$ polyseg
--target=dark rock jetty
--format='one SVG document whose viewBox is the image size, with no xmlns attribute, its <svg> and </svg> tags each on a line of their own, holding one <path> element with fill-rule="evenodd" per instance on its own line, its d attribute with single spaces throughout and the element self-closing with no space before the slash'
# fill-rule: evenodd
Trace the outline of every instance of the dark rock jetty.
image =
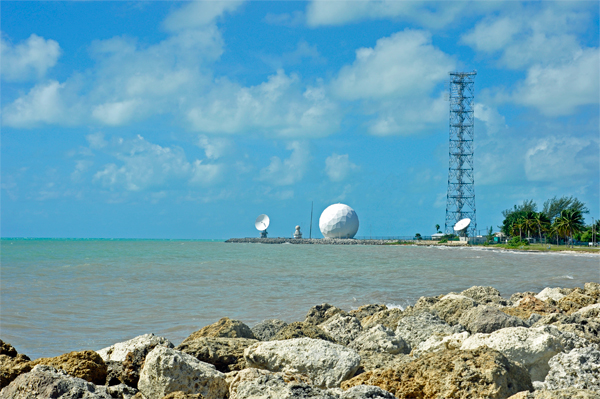
<svg viewBox="0 0 600 399">
<path fill-rule="evenodd" d="M 251 328 L 242 322 L 225 317 L 192 333 L 177 347 L 164 337 L 147 334 L 101 349 L 72 352 L 55 357 L 32 360 L 0 339 L 0 399 L 60 398 L 65 399 L 445 399 L 600 399 L 600 283 L 586 283 L 584 287 L 572 288 L 549 287 L 539 292 L 521 292 L 504 299 L 494 287 L 474 286 L 461 292 L 421 298 L 407 309 L 389 308 L 381 304 L 370 304 L 348 311 L 326 303 L 312 307 L 303 320 L 288 323 L 277 319 L 264 320 Z"/>
<path fill-rule="evenodd" d="M 283 244 L 287 243 L 292 244 L 304 244 L 337 245 L 382 245 L 399 242 L 396 240 L 383 240 L 367 239 L 363 240 L 353 239 L 305 239 L 283 238 L 277 237 L 279 238 L 231 238 L 226 241 L 226 243 L 251 243 L 274 244 Z"/>
</svg>

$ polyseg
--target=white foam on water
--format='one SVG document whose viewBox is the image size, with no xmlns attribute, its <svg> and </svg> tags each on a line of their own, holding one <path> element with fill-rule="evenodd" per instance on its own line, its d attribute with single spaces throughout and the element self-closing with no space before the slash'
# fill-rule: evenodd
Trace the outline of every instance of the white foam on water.
<svg viewBox="0 0 600 399">
<path fill-rule="evenodd" d="M 389 309 L 401 309 L 399 310 L 404 311 L 405 309 L 406 308 L 399 304 L 389 303 L 385 306 Z"/>
</svg>

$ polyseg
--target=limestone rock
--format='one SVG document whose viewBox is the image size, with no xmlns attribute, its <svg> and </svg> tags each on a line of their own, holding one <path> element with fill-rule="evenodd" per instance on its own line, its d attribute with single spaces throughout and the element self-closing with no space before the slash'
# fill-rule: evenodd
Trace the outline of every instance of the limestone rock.
<svg viewBox="0 0 600 399">
<path fill-rule="evenodd" d="M 431 309 L 432 313 L 435 312 L 438 316 L 449 324 L 454 325 L 458 324 L 460 316 L 465 312 L 477 306 L 477 303 L 471 298 L 461 295 L 448 294 L 441 298 Z"/>
<path fill-rule="evenodd" d="M 519 292 L 512 294 L 509 300 L 511 303 L 516 304 L 518 301 L 527 296 L 533 296 L 537 295 L 537 293 L 529 291 L 525 291 L 527 292 Z"/>
<path fill-rule="evenodd" d="M 53 367 L 44 365 L 37 365 L 29 372 L 19 376 L 0 392 L 0 399 L 22 399 L 45 398 L 70 399 L 113 399 L 107 392 L 105 387 L 95 385 L 80 378 L 74 377 L 61 370 L 58 370 Z"/>
<path fill-rule="evenodd" d="M 310 338 L 326 340 L 332 342 L 336 342 L 335 339 L 328 334 L 319 327 L 309 323 L 303 322 L 294 322 L 281 329 L 271 340 L 283 340 L 306 337 Z"/>
<path fill-rule="evenodd" d="M 4 353 L 9 353 L 13 354 L 13 352 L 3 352 L 0 356 L 0 390 L 6 386 L 20 375 L 29 372 L 33 367 L 28 357 L 22 354 L 18 354 L 14 350 L 14 356 L 9 356 Z"/>
<path fill-rule="evenodd" d="M 533 389 L 527 371 L 519 364 L 511 361 L 497 351 L 487 348 L 482 348 L 472 351 L 451 351 L 430 353 L 400 368 L 381 370 L 376 370 L 364 373 L 342 383 L 342 390 L 359 385 L 375 385 L 394 394 L 398 399 L 409 398 L 485 398 L 496 399 L 505 398 L 520 391 Z"/>
<path fill-rule="evenodd" d="M 204 399 L 204 396 L 200 394 L 188 394 L 181 391 L 177 391 L 169 394 L 163 397 L 162 399 Z"/>
<path fill-rule="evenodd" d="M 330 336 L 335 339 L 336 342 L 343 345 L 347 345 L 355 339 L 362 331 L 362 326 L 358 318 L 346 314 L 338 313 L 318 326 Z"/>
<path fill-rule="evenodd" d="M 517 302 L 518 304 L 513 307 L 509 307 L 501 308 L 501 311 L 509 315 L 518 317 L 524 320 L 528 320 L 532 313 L 536 313 L 542 315 L 554 313 L 560 313 L 561 310 L 539 299 L 534 296 L 525 296 Z"/>
<path fill-rule="evenodd" d="M 599 391 L 600 395 L 600 351 L 591 347 L 586 348 L 577 348 L 568 353 L 560 353 L 549 360 L 550 370 L 545 380 L 545 388 L 551 390 L 568 388 L 589 389 Z"/>
<path fill-rule="evenodd" d="M 244 349 L 260 341 L 252 339 L 238 338 L 226 338 L 200 337 L 193 340 L 187 340 L 175 349 L 193 356 L 197 359 L 215 366 L 217 370 L 224 373 L 235 370 L 242 370 L 247 366 L 244 357 Z"/>
<path fill-rule="evenodd" d="M 585 283 L 584 288 L 584 294 L 589 296 L 595 299 L 596 303 L 600 302 L 600 283 L 590 282 L 589 283 Z"/>
<path fill-rule="evenodd" d="M 533 327 L 536 330 L 540 332 L 547 333 L 554 336 L 559 339 L 561 344 L 563 348 L 563 352 L 569 352 L 574 349 L 579 348 L 585 348 L 591 346 L 597 347 L 599 345 L 593 343 L 586 339 L 572 332 L 559 329 L 556 325 L 541 325 L 543 326 Z"/>
<path fill-rule="evenodd" d="M 588 318 L 592 319 L 592 318 L 600 320 L 600 303 L 596 303 L 596 304 L 589 305 L 580 309 L 573 313 L 574 314 L 578 314 L 582 316 L 580 317 Z"/>
<path fill-rule="evenodd" d="M 94 351 L 88 350 L 86 351 L 72 352 L 51 358 L 39 358 L 32 362 L 32 366 L 40 364 L 54 367 L 63 370 L 68 374 L 80 378 L 98 385 L 102 385 L 106 382 L 107 372 L 107 367 L 100 355 Z"/>
<path fill-rule="evenodd" d="M 465 339 L 469 337 L 469 332 L 463 332 L 445 336 L 436 334 L 433 335 L 425 341 L 420 343 L 418 346 L 411 351 L 411 356 L 417 358 L 422 356 L 427 353 L 448 350 L 455 350 L 460 349 Z"/>
<path fill-rule="evenodd" d="M 122 383 L 121 377 L 123 370 L 123 362 L 115 361 L 111 361 L 109 360 L 105 362 L 107 369 L 106 386 L 114 386 L 118 385 Z"/>
<path fill-rule="evenodd" d="M 490 286 L 474 286 L 461 292 L 460 295 L 468 297 L 474 300 L 480 304 L 485 304 L 501 306 L 507 306 L 511 303 L 506 299 L 500 296 L 500 292 L 496 289 Z"/>
<path fill-rule="evenodd" d="M 4 355 L 8 357 L 12 358 L 16 357 L 18 353 L 14 347 L 8 343 L 7 343 L 0 339 L 0 355 Z"/>
<path fill-rule="evenodd" d="M 496 331 L 490 334 L 475 334 L 467 338 L 461 346 L 461 350 L 472 350 L 486 346 L 500 352 L 512 361 L 518 362 L 528 369 L 532 381 L 543 381 L 549 370 L 548 362 L 550 358 L 563 350 L 563 346 L 558 338 L 548 333 L 535 328 L 512 327 Z"/>
<path fill-rule="evenodd" d="M 241 338 L 256 339 L 250 328 L 245 324 L 240 321 L 227 318 L 228 317 L 224 317 L 215 323 L 204 327 L 188 336 L 183 342 L 184 342 L 196 339 L 200 337 L 212 337 L 235 338 Z"/>
<path fill-rule="evenodd" d="M 356 351 L 337 344 L 322 340 L 307 338 L 298 338 L 284 341 L 277 341 L 259 342 L 246 349 L 244 353 L 247 364 L 251 367 L 264 369 L 276 372 L 289 372 L 305 374 L 309 376 L 316 387 L 323 388 L 339 387 L 340 383 L 354 374 L 360 363 L 360 357 Z"/>
<path fill-rule="evenodd" d="M 561 288 L 557 287 L 554 288 L 546 287 L 539 293 L 535 295 L 536 298 L 541 300 L 546 302 L 549 298 L 557 302 L 566 295 L 562 293 Z"/>
<path fill-rule="evenodd" d="M 228 393 L 228 387 L 224 374 L 216 370 L 213 365 L 199 361 L 192 356 L 170 348 L 156 346 L 147 356 L 140 374 L 138 389 L 147 399 L 159 399 L 172 392 L 179 391 L 190 394 L 200 393 L 207 399 L 222 399 Z"/>
<path fill-rule="evenodd" d="M 339 313 L 345 315 L 348 313 L 341 309 L 326 303 L 323 304 L 314 306 L 308 312 L 304 321 L 305 323 L 314 325 L 318 325 L 324 322 L 335 315 Z"/>
<path fill-rule="evenodd" d="M 552 325 L 564 332 L 570 332 L 592 343 L 600 344 L 600 320 L 596 318 L 587 319 L 577 312 L 570 315 L 560 314 L 552 314 L 542 317 L 531 326 L 534 327 L 541 327 L 545 325 Z"/>
<path fill-rule="evenodd" d="M 106 389 L 107 393 L 113 398 L 118 399 L 132 399 L 138 392 L 138 390 L 125 384 L 120 384 L 112 386 L 107 386 Z"/>
<path fill-rule="evenodd" d="M 413 361 L 414 357 L 404 354 L 395 354 L 395 355 L 385 352 L 362 351 L 358 352 L 361 358 L 360 366 L 355 373 L 355 376 L 370 370 L 380 369 L 395 368 L 400 367 Z"/>
<path fill-rule="evenodd" d="M 592 297 L 585 294 L 579 287 L 572 292 L 559 300 L 558 303 L 558 307 L 563 311 L 568 314 L 573 313 L 580 309 L 593 304 L 596 302 L 596 299 Z"/>
<path fill-rule="evenodd" d="M 136 348 L 131 352 L 127 353 L 125 359 L 121 365 L 121 374 L 119 378 L 123 383 L 133 387 L 137 387 L 142 367 L 148 354 L 157 346 L 164 346 L 162 345 L 148 345 Z"/>
<path fill-rule="evenodd" d="M 340 399 L 395 399 L 395 396 L 393 394 L 378 387 L 369 385 L 360 385 L 351 388 L 346 391 L 341 395 Z"/>
<path fill-rule="evenodd" d="M 566 389 L 552 390 L 537 390 L 534 392 L 521 392 L 512 396 L 507 399 L 600 399 L 600 395 L 595 391 L 583 389 L 571 388 Z"/>
<path fill-rule="evenodd" d="M 362 331 L 349 345 L 349 347 L 358 351 L 386 352 L 392 354 L 407 353 L 409 352 L 409 348 L 407 344 L 402 338 L 395 334 L 392 330 L 387 328 L 382 325 L 376 325 L 368 329 Z"/>
<path fill-rule="evenodd" d="M 408 345 L 410 350 L 417 347 L 420 343 L 425 341 L 434 334 L 445 335 L 449 335 L 465 331 L 461 326 L 451 326 L 439 317 L 430 313 L 423 312 L 414 316 L 409 316 L 405 317 L 399 321 L 396 329 L 395 334 L 403 339 Z"/>
<path fill-rule="evenodd" d="M 496 307 L 488 306 L 477 306 L 467 311 L 460 316 L 459 323 L 468 331 L 472 333 L 490 333 L 503 328 L 510 327 L 526 327 L 528 326 L 522 319 L 508 315 Z"/>
<path fill-rule="evenodd" d="M 380 311 L 387 310 L 387 306 L 383 304 L 369 304 L 361 306 L 357 309 L 352 310 L 348 313 L 352 316 L 356 317 L 362 321 L 366 317 L 370 316 Z"/>
<path fill-rule="evenodd" d="M 401 319 L 405 316 L 402 310 L 398 308 L 392 308 L 379 311 L 375 313 L 370 316 L 367 316 L 360 321 L 364 329 L 366 329 L 378 324 L 382 325 L 393 330 L 395 329 L 400 319 Z"/>
<path fill-rule="evenodd" d="M 136 349 L 143 348 L 153 348 L 158 345 L 173 348 L 173 344 L 165 338 L 157 336 L 151 333 L 152 334 L 147 334 L 141 335 L 127 341 L 121 342 L 97 351 L 104 361 L 118 361 L 122 362 L 125 360 L 127 353 L 132 352 Z"/>
<path fill-rule="evenodd" d="M 282 329 L 289 324 L 279 319 L 268 319 L 270 320 L 265 320 L 251 328 L 252 333 L 254 334 L 255 338 L 262 341 L 266 341 L 270 340 Z"/>
</svg>

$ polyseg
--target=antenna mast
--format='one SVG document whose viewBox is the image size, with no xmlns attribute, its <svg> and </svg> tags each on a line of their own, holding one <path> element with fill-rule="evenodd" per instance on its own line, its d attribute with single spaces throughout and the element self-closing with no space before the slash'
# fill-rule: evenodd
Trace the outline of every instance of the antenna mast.
<svg viewBox="0 0 600 399">
<path fill-rule="evenodd" d="M 311 211 L 310 226 L 309 235 L 309 239 L 312 239 L 312 226 L 313 210 L 313 201 L 311 201 Z"/>
<path fill-rule="evenodd" d="M 474 140 L 474 112 L 473 108 L 474 100 L 474 78 L 478 72 L 450 72 L 449 98 L 450 104 L 449 129 L 449 166 L 446 211 L 445 228 L 446 235 L 453 233 L 453 226 L 460 220 L 470 217 L 471 223 L 467 232 L 467 236 L 476 236 L 476 216 L 473 166 Z"/>
</svg>

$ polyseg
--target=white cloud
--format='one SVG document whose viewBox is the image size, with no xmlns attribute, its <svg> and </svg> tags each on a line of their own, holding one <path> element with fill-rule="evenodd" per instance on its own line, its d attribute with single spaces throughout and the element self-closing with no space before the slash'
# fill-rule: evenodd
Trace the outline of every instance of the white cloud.
<svg viewBox="0 0 600 399">
<path fill-rule="evenodd" d="M 135 100 L 129 100 L 127 101 L 115 102 L 102 104 L 93 108 L 92 112 L 92 116 L 107 125 L 116 126 L 123 124 L 131 119 L 136 108 L 136 106 L 139 106 L 139 101 Z"/>
<path fill-rule="evenodd" d="M 537 66 L 530 68 L 524 81 L 518 84 L 513 94 L 513 101 L 519 104 L 535 107 L 543 114 L 549 116 L 560 116 L 573 114 L 578 106 L 593 104 L 598 104 L 599 100 L 600 74 L 600 54 L 597 48 L 583 50 L 572 60 L 556 66 L 545 67 Z"/>
<path fill-rule="evenodd" d="M 188 119 L 195 130 L 210 133 L 238 133 L 256 130 L 277 135 L 292 137 L 296 136 L 313 137 L 324 136 L 337 130 L 340 122 L 340 116 L 336 105 L 328 99 L 324 89 L 319 87 L 311 87 L 304 89 L 296 75 L 288 76 L 281 70 L 269 77 L 267 81 L 253 87 L 243 87 L 224 80 L 220 82 L 216 88 L 207 95 L 199 99 L 199 104 L 191 108 L 188 114 Z"/>
<path fill-rule="evenodd" d="M 170 31 L 176 31 L 194 29 L 208 25 L 226 12 L 232 12 L 242 5 L 244 1 L 224 0 L 217 1 L 192 1 L 177 9 L 168 15 L 163 24 L 166 29 Z"/>
<path fill-rule="evenodd" d="M 86 137 L 91 149 L 100 149 L 106 147 L 107 143 L 104 138 L 104 134 L 100 132 L 96 132 L 88 135 Z"/>
<path fill-rule="evenodd" d="M 227 139 L 220 137 L 209 137 L 205 135 L 200 135 L 197 142 L 198 146 L 204 150 L 205 154 L 208 159 L 217 159 L 223 156 L 229 149 L 233 145 L 231 141 Z"/>
<path fill-rule="evenodd" d="M 474 114 L 475 118 L 483 122 L 485 127 L 485 130 L 488 136 L 497 134 L 501 131 L 507 128 L 505 117 L 502 115 L 494 108 L 481 103 L 474 103 Z"/>
<path fill-rule="evenodd" d="M 325 165 L 325 171 L 329 178 L 333 182 L 339 182 L 344 180 L 353 172 L 358 169 L 358 166 L 353 163 L 349 160 L 349 155 L 347 154 L 340 155 L 333 153 L 332 155 L 326 158 Z"/>
<path fill-rule="evenodd" d="M 209 185 L 215 182 L 220 179 L 224 171 L 224 166 L 220 164 L 203 164 L 201 160 L 196 160 L 193 165 L 191 178 L 190 183 L 194 184 L 205 185 Z"/>
<path fill-rule="evenodd" d="M 299 11 L 295 11 L 291 13 L 274 14 L 272 13 L 267 13 L 264 18 L 264 22 L 268 24 L 275 25 L 291 27 L 295 27 L 301 25 L 305 22 L 305 17 L 303 13 Z"/>
<path fill-rule="evenodd" d="M 307 143 L 294 141 L 285 146 L 287 150 L 291 150 L 292 152 L 289 158 L 282 161 L 279 157 L 273 156 L 269 165 L 260 171 L 259 180 L 268 182 L 277 185 L 291 185 L 301 180 L 307 168 L 310 158 L 310 154 Z"/>
<path fill-rule="evenodd" d="M 434 87 L 448 78 L 448 72 L 454 69 L 456 64 L 452 58 L 432 45 L 430 33 L 422 31 L 406 30 L 378 40 L 374 48 L 362 48 L 356 51 L 356 59 L 352 65 L 344 66 L 331 84 L 334 93 L 341 98 L 352 99 L 402 97 L 413 97 L 429 93 Z"/>
<path fill-rule="evenodd" d="M 57 61 L 61 54 L 61 50 L 59 45 L 56 41 L 49 39 L 47 40 L 34 34 L 32 34 L 28 39 L 16 45 L 9 42 L 3 37 L 0 40 L 2 79 L 8 81 L 20 81 L 27 80 L 32 78 L 39 79 L 44 77 L 48 69 L 56 65 Z"/>
</svg>

